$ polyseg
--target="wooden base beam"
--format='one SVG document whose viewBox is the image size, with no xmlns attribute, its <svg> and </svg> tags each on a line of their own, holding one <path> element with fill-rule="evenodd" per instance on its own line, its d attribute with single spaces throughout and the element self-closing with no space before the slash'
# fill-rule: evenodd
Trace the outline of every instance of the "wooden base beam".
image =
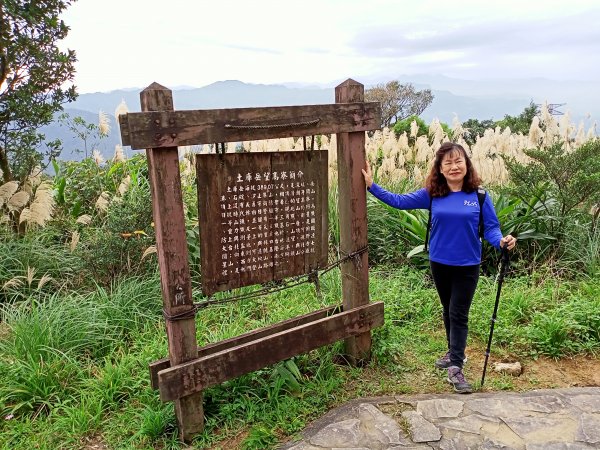
<svg viewBox="0 0 600 450">
<path fill-rule="evenodd" d="M 351 336 L 361 335 L 384 323 L 384 306 L 382 301 L 365 305 L 270 335 L 253 340 L 158 372 L 158 382 L 161 401 L 172 401 L 200 391 L 206 388 L 275 363 Z"/>
<path fill-rule="evenodd" d="M 204 346 L 198 348 L 198 357 L 205 357 L 261 338 L 267 336 L 271 335 L 330 316 L 341 310 L 341 306 L 331 306 L 304 315 L 295 317 L 269 326 L 250 331 L 241 335 Z M 158 373 L 163 370 L 170 368 L 171 364 L 169 358 L 163 358 L 153 362 L 149 366 L 151 385 L 154 390 L 159 390 Z"/>
</svg>

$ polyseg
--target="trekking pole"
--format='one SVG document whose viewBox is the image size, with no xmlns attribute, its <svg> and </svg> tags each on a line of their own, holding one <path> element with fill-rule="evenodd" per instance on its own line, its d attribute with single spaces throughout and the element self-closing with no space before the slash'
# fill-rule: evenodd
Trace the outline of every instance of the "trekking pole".
<svg viewBox="0 0 600 450">
<path fill-rule="evenodd" d="M 485 355 L 485 359 L 482 376 L 481 383 L 483 387 L 485 378 L 487 365 L 490 352 L 493 333 L 497 315 L 502 284 L 509 264 L 509 257 L 507 248 L 507 244 L 506 242 L 501 250 L 501 261 L 500 272 L 498 276 L 498 285 L 497 292 L 493 314 L 491 320 L 491 325 L 489 337 L 486 351 Z"/>
</svg>

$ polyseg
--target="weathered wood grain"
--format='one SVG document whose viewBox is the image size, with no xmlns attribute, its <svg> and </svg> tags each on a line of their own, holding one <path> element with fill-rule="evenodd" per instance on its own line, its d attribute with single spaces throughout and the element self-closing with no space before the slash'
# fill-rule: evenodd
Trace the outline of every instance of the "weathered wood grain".
<svg viewBox="0 0 600 450">
<path fill-rule="evenodd" d="M 184 214 L 177 146 L 159 150 L 151 148 L 147 150 L 147 155 L 153 210 L 164 311 L 169 316 L 194 310 L 191 288 Z M 188 361 L 197 357 L 197 348 L 194 316 L 183 320 L 174 321 L 166 320 L 170 363 L 174 365 Z M 187 442 L 204 429 L 204 422 L 202 392 L 196 392 L 192 395 L 178 399 L 174 404 L 179 427 L 181 440 Z M 164 110 L 173 108 L 172 95 L 171 91 L 155 83 L 140 93 L 142 111 Z"/>
<path fill-rule="evenodd" d="M 250 372 L 298 354 L 304 353 L 352 335 L 362 334 L 371 329 L 383 324 L 383 302 L 377 302 L 366 305 L 271 335 L 188 362 L 169 368 L 158 373 L 160 395 L 162 401 L 171 401 L 203 390 L 208 387 Z"/>
<path fill-rule="evenodd" d="M 130 113 L 120 116 L 121 137 L 123 145 L 130 145 L 132 149 L 161 148 L 167 147 L 245 141 L 275 138 L 295 137 L 342 132 L 362 132 L 381 128 L 381 109 L 379 103 L 356 102 L 320 105 L 220 109 L 210 110 L 191 110 Z"/>
<path fill-rule="evenodd" d="M 365 133 L 357 132 L 337 133 L 337 148 L 339 197 L 338 203 L 340 238 L 340 248 L 343 255 L 349 254 L 367 246 L 367 226 L 366 189 L 362 171 L 365 166 Z M 368 280 L 368 253 L 364 252 L 353 260 L 349 260 L 341 265 L 342 289 L 344 311 L 369 303 Z M 348 338 L 345 343 L 347 353 L 351 362 L 357 364 L 370 359 L 371 345 L 371 336 L 370 331 L 362 334 Z M 364 101 L 364 86 L 350 79 L 335 88 L 335 101 L 341 103 Z"/>
</svg>

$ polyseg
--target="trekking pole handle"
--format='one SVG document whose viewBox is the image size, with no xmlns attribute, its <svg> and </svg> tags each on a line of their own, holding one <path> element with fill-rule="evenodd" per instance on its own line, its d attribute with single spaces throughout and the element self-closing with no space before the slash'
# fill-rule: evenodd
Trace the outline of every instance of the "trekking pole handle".
<svg viewBox="0 0 600 450">
<path fill-rule="evenodd" d="M 503 246 L 501 248 L 501 256 L 504 262 L 508 261 L 509 257 L 508 250 L 508 244 L 506 241 Z"/>
</svg>

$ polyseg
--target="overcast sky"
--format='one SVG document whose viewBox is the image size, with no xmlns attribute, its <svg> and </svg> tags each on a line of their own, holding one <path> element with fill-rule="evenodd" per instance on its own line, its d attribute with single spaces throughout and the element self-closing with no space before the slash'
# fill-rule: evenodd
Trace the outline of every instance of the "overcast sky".
<svg viewBox="0 0 600 450">
<path fill-rule="evenodd" d="M 600 74 L 600 0 L 532 0 L 474 1 L 328 0 L 279 1 L 243 0 L 189 1 L 181 0 L 78 0 L 61 16 L 72 29 L 63 46 L 75 50 L 78 58 L 76 80 L 80 93 L 144 87 L 155 81 L 172 88 L 184 85 L 199 87 L 218 81 L 232 79 L 261 84 L 290 83 L 333 85 L 348 77 L 367 84 L 413 74 L 443 75 L 465 79 L 527 78 L 540 77 L 558 80 L 599 80 Z"/>
</svg>

